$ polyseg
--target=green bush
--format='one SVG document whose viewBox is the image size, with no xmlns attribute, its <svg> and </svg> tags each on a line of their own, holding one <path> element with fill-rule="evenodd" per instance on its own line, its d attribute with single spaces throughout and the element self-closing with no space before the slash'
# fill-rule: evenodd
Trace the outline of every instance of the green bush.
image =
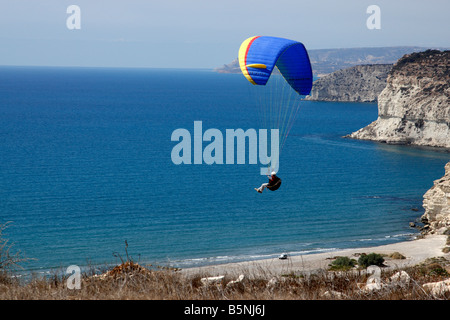
<svg viewBox="0 0 450 320">
<path fill-rule="evenodd" d="M 431 276 L 444 276 L 444 277 L 449 275 L 445 268 L 443 268 L 440 264 L 436 263 L 428 266 L 428 274 Z"/>
<path fill-rule="evenodd" d="M 363 268 L 366 268 L 371 265 L 382 266 L 384 262 L 384 257 L 383 259 L 382 255 L 374 253 L 367 254 L 369 255 L 363 254 L 361 255 L 358 260 L 358 265 Z"/>
<path fill-rule="evenodd" d="M 348 270 L 352 268 L 356 265 L 356 260 L 343 256 L 339 256 L 328 266 L 330 266 L 330 270 L 336 271 L 339 270 Z"/>
</svg>

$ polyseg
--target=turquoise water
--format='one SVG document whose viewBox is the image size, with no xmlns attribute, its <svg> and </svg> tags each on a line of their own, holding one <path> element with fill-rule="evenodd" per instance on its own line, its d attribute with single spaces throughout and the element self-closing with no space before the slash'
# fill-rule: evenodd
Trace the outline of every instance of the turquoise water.
<svg viewBox="0 0 450 320">
<path fill-rule="evenodd" d="M 430 149 L 387 145 L 371 142 L 341 138 L 377 119 L 377 104 L 303 102 L 280 158 L 279 175 L 284 182 L 278 191 L 259 194 L 253 190 L 268 179 L 258 174 L 260 165 L 176 165 L 171 162 L 171 150 L 178 143 L 171 141 L 172 131 L 183 127 L 193 133 L 194 121 L 202 121 L 203 129 L 216 128 L 220 130 L 258 128 L 257 113 L 245 78 L 240 75 L 214 73 L 208 70 L 186 70 L 0 67 L 0 223 L 11 222 L 4 235 L 27 257 L 37 259 L 22 265 L 29 270 L 45 270 L 73 265 L 117 263 L 114 251 L 125 257 L 125 239 L 129 245 L 128 252 L 136 262 L 182 267 L 272 257 L 284 252 L 303 254 L 343 248 L 379 245 L 412 239 L 418 232 L 407 225 L 422 215 L 422 196 L 443 173 L 450 154 Z"/>
</svg>

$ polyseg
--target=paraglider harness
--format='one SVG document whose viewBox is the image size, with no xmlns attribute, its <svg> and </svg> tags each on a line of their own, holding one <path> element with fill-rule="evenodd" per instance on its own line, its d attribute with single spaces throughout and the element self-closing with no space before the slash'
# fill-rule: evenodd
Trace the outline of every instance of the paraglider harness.
<svg viewBox="0 0 450 320">
<path fill-rule="evenodd" d="M 268 189 L 272 191 L 274 191 L 278 189 L 281 185 L 281 179 L 275 175 L 269 180 L 269 184 L 267 186 Z"/>
</svg>

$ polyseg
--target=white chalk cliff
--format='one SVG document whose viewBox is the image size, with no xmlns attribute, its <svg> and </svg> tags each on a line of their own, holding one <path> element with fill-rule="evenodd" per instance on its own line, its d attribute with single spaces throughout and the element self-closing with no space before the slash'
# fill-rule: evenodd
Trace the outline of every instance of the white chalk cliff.
<svg viewBox="0 0 450 320">
<path fill-rule="evenodd" d="M 450 107 L 449 103 L 450 89 L 450 51 L 427 50 L 427 51 L 406 55 L 399 59 L 390 72 L 387 79 L 387 85 L 378 97 L 378 119 L 367 126 L 347 136 L 356 139 L 371 140 L 393 144 L 406 144 L 450 148 Z"/>
<path fill-rule="evenodd" d="M 421 218 L 422 222 L 425 223 L 425 229 L 426 233 L 432 233 L 443 234 L 450 226 L 450 162 L 448 162 L 445 167 L 445 175 L 441 178 L 434 181 L 433 187 L 426 192 L 424 196 L 423 205 L 425 212 Z"/>
</svg>

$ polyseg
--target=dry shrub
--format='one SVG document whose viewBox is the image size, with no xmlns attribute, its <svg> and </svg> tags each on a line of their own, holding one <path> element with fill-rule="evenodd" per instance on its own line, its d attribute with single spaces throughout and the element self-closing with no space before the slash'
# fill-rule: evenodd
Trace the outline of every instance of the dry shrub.
<svg viewBox="0 0 450 320">
<path fill-rule="evenodd" d="M 390 258 L 399 260 L 402 259 L 406 259 L 406 257 L 400 253 L 399 252 L 395 252 L 389 255 Z"/>
<path fill-rule="evenodd" d="M 15 280 L 0 285 L 0 299 L 19 299 L 23 300 L 40 299 L 48 300 L 52 299 L 109 300 L 127 299 L 138 300 L 150 299 L 155 300 L 307 300 L 338 299 L 361 300 L 398 300 L 403 299 L 414 300 L 435 299 L 422 289 L 422 283 L 441 280 L 443 276 L 431 275 L 424 275 L 419 267 L 405 269 L 412 278 L 411 282 L 403 285 L 387 286 L 383 289 L 370 292 L 360 288 L 367 282 L 368 276 L 360 270 L 333 272 L 326 271 L 310 274 L 304 274 L 298 273 L 281 276 L 272 275 L 268 278 L 254 275 L 241 282 L 230 285 L 231 277 L 225 277 L 221 282 L 209 284 L 202 283 L 201 278 L 205 275 L 196 275 L 188 276 L 178 271 L 164 270 L 151 270 L 136 264 L 128 264 L 116 266 L 102 275 L 83 275 L 81 289 L 71 290 L 67 288 L 64 278 L 36 279 L 23 283 Z M 382 283 L 389 283 L 389 279 L 397 270 L 382 271 Z M 334 294 L 325 295 L 330 292 Z"/>
</svg>

